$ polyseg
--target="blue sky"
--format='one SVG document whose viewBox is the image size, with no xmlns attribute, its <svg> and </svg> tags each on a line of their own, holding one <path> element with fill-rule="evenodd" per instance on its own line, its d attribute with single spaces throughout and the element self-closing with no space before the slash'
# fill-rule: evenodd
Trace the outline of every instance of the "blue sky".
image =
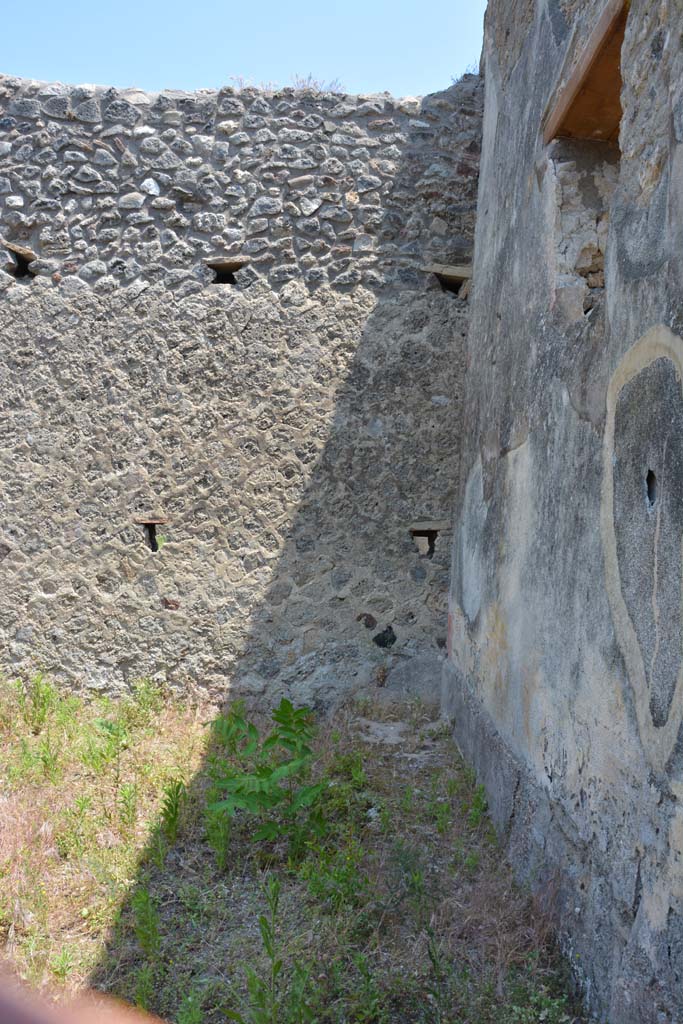
<svg viewBox="0 0 683 1024">
<path fill-rule="evenodd" d="M 144 0 L 33 0 L 29 6 L 15 1 L 4 4 L 0 58 L 0 72 L 43 80 L 135 86 L 150 90 L 172 87 L 190 89 L 231 84 L 231 75 L 256 83 L 273 82 L 288 86 L 295 74 L 328 81 L 338 78 L 347 92 L 389 91 L 395 95 L 420 95 L 443 88 L 479 60 L 485 0 L 344 0 L 192 0 L 165 0 L 161 3 Z"/>
</svg>

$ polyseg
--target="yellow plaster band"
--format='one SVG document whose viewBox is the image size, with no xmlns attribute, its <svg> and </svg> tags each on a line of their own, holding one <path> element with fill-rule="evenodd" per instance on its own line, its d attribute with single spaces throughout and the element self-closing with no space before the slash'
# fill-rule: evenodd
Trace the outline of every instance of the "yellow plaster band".
<svg viewBox="0 0 683 1024">
<path fill-rule="evenodd" d="M 658 358 L 668 358 L 676 367 L 679 383 L 683 378 L 683 340 L 663 325 L 653 328 L 629 349 L 615 371 L 607 391 L 607 413 L 603 447 L 603 475 L 601 501 L 601 529 L 605 566 L 607 592 L 618 642 L 623 655 L 634 696 L 639 732 L 647 758 L 654 769 L 663 771 L 674 747 L 683 718 L 683 662 L 680 667 L 667 723 L 657 728 L 652 721 L 649 703 L 650 697 L 642 655 L 633 624 L 623 597 L 617 557 L 617 546 L 614 522 L 614 480 L 613 473 L 614 439 L 616 409 L 620 392 L 627 383 Z"/>
</svg>

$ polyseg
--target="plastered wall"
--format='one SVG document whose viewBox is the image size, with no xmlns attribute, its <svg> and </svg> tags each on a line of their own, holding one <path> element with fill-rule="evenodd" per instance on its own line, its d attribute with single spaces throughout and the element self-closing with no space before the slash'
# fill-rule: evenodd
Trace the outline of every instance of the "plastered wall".
<svg viewBox="0 0 683 1024">
<path fill-rule="evenodd" d="M 605 5 L 539 1 L 521 6 L 510 34 L 508 4 L 492 2 L 488 8 L 485 47 L 486 98 L 465 413 L 467 424 L 457 505 L 450 607 L 449 659 L 444 681 L 444 705 L 455 717 L 457 738 L 488 788 L 490 805 L 520 876 L 544 894 L 553 894 L 565 950 L 596 1018 L 614 1024 L 659 1024 L 683 1020 L 683 895 L 681 687 L 681 358 L 683 354 L 683 59 L 680 44 L 683 16 L 679 3 L 632 0 L 622 55 L 622 123 L 618 149 L 599 143 L 544 142 L 542 124 L 561 75 L 579 57 Z"/>
</svg>

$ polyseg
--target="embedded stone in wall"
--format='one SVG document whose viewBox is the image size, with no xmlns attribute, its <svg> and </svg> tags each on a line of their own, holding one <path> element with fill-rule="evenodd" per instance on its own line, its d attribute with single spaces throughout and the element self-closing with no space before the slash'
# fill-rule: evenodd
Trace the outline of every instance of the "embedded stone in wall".
<svg viewBox="0 0 683 1024">
<path fill-rule="evenodd" d="M 557 211 L 556 218 L 556 244 L 558 301 L 570 322 L 589 312 L 600 299 L 605 282 L 605 256 L 609 227 L 609 206 L 617 182 L 620 155 L 618 149 L 605 144 L 571 140 L 559 140 L 551 146 L 549 158 L 555 174 Z"/>
<path fill-rule="evenodd" d="M 255 273 L 277 286 L 299 277 L 313 289 L 328 281 L 341 290 L 362 282 L 371 286 L 396 278 L 405 265 L 418 266 L 418 253 L 444 259 L 472 247 L 481 115 L 481 82 L 468 75 L 459 85 L 411 106 L 387 96 L 351 97 L 292 90 L 269 94 L 253 90 L 145 95 L 135 90 L 70 87 L 0 77 L 0 105 L 6 108 L 5 150 L 1 154 L 0 220 L 6 238 L 56 260 L 59 278 L 79 277 L 102 292 L 160 278 L 179 295 L 197 292 L 206 285 L 202 262 L 210 256 L 250 252 Z M 139 268 L 135 273 L 120 274 L 121 263 Z M 29 177 L 25 169 L 36 164 L 42 171 Z"/>
<path fill-rule="evenodd" d="M 424 266 L 471 256 L 483 83 L 472 77 L 424 101 L 255 90 L 159 94 L 65 87 L 0 78 L 0 115 L 20 100 L 23 120 L 9 113 L 0 154 L 0 235 L 33 253 L 27 278 L 0 272 L 0 374 L 6 406 L 0 460 L 0 546 L 4 583 L 0 597 L 0 667 L 14 674 L 39 666 L 79 687 L 121 692 L 138 676 L 152 676 L 180 689 L 199 686 L 220 699 L 235 690 L 272 701 L 282 692 L 326 706 L 348 692 L 399 679 L 435 696 L 444 640 L 450 513 L 460 442 L 462 352 L 469 311 L 463 298 L 443 292 Z M 444 524 L 424 554 L 417 550 L 411 528 L 426 521 Z"/>
</svg>

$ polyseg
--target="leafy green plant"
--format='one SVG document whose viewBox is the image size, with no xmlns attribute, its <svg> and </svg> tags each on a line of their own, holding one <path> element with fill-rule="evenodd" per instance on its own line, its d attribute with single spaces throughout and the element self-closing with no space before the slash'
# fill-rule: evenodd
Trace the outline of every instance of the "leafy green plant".
<svg viewBox="0 0 683 1024">
<path fill-rule="evenodd" d="M 64 981 L 72 972 L 75 966 L 75 959 L 72 951 L 65 945 L 56 956 L 54 956 L 50 964 L 52 972 L 60 981 Z"/>
<path fill-rule="evenodd" d="M 167 850 L 167 842 L 163 831 L 160 827 L 154 830 L 147 852 L 149 859 L 161 872 L 164 868 Z"/>
<path fill-rule="evenodd" d="M 211 723 L 212 737 L 215 743 L 231 757 L 240 756 L 244 758 L 250 757 L 258 750 L 259 734 L 256 726 L 245 718 L 245 705 L 243 700 L 237 700 L 228 711 L 217 718 Z"/>
<path fill-rule="evenodd" d="M 62 818 L 61 826 L 55 830 L 55 842 L 60 855 L 66 859 L 73 857 L 79 857 L 84 854 L 86 846 L 86 826 L 92 803 L 90 796 L 82 795 L 75 798 L 73 805 L 66 810 Z"/>
<path fill-rule="evenodd" d="M 262 944 L 268 960 L 268 971 L 262 978 L 250 966 L 246 967 L 247 982 L 249 1001 L 245 1014 L 234 1011 L 228 1011 L 228 1016 L 242 1024 L 277 1024 L 280 999 L 278 980 L 282 971 L 283 961 L 277 940 L 277 921 L 280 898 L 280 882 L 271 876 L 266 887 L 266 895 L 268 914 L 259 916 L 259 927 Z"/>
<path fill-rule="evenodd" d="M 44 776 L 53 783 L 57 781 L 60 773 L 59 756 L 59 746 L 51 735 L 49 729 L 41 739 L 38 747 L 37 754 Z"/>
<path fill-rule="evenodd" d="M 451 808 L 449 803 L 444 799 L 437 798 L 429 803 L 428 808 L 435 822 L 438 832 L 442 835 L 447 832 L 451 822 Z"/>
<path fill-rule="evenodd" d="M 360 831 L 367 823 L 367 814 L 373 803 L 372 799 L 366 790 L 359 790 L 350 782 L 342 779 L 334 778 L 328 778 L 326 787 L 321 794 L 319 800 L 319 809 L 327 825 L 338 835 L 343 835 Z"/>
<path fill-rule="evenodd" d="M 275 726 L 267 738 L 261 742 L 257 728 L 239 713 L 224 717 L 213 733 L 223 737 L 228 750 L 239 756 L 240 764 L 236 768 L 225 762 L 214 762 L 214 785 L 225 796 L 209 805 L 212 811 L 222 811 L 231 819 L 239 812 L 258 817 L 262 822 L 252 835 L 254 842 L 287 838 L 291 857 L 299 856 L 308 841 L 325 834 L 326 826 L 319 804 L 327 781 L 308 782 L 314 755 L 310 746 L 313 736 L 312 712 L 307 708 L 296 708 L 284 697 L 272 716 Z"/>
<path fill-rule="evenodd" d="M 445 956 L 434 931 L 431 927 L 426 927 L 427 949 L 430 968 L 426 986 L 428 998 L 427 1005 L 427 1020 L 432 1024 L 449 1024 L 452 1019 L 453 1002 L 458 993 L 457 980 L 453 966 L 449 958 Z"/>
<path fill-rule="evenodd" d="M 385 1024 L 388 1020 L 388 1014 L 383 995 L 373 972 L 366 954 L 359 953 L 354 956 L 353 961 L 359 975 L 359 984 L 353 1002 L 353 1020 L 359 1024 Z"/>
<path fill-rule="evenodd" d="M 425 898 L 426 892 L 424 870 L 420 867 L 416 867 L 408 873 L 406 881 L 408 890 L 413 897 L 420 902 Z"/>
<path fill-rule="evenodd" d="M 572 1019 L 567 1011 L 567 1001 L 565 996 L 554 996 L 544 984 L 535 985 L 531 983 L 517 988 L 513 993 L 509 1004 L 502 1016 L 502 1024 L 566 1024 L 570 1024 Z"/>
<path fill-rule="evenodd" d="M 480 855 L 477 850 L 472 850 L 465 858 L 463 862 L 463 869 L 469 874 L 474 874 L 479 866 L 481 859 Z"/>
<path fill-rule="evenodd" d="M 161 826 L 169 842 L 174 843 L 178 834 L 182 807 L 187 795 L 187 790 L 185 784 L 182 780 L 176 780 L 169 783 L 164 787 L 161 810 Z"/>
<path fill-rule="evenodd" d="M 449 799 L 453 800 L 461 790 L 462 786 L 462 780 L 458 774 L 449 774 L 446 778 L 446 793 Z"/>
<path fill-rule="evenodd" d="M 79 726 L 79 716 L 82 712 L 83 708 L 83 703 L 82 699 L 75 695 L 71 694 L 60 695 L 54 704 L 53 715 L 55 727 L 64 734 L 67 738 L 72 739 L 77 733 Z"/>
<path fill-rule="evenodd" d="M 8 767 L 9 782 L 16 783 L 32 777 L 42 775 L 42 767 L 34 745 L 30 744 L 25 737 L 20 737 L 13 757 Z"/>
<path fill-rule="evenodd" d="M 399 806 L 402 812 L 407 814 L 412 811 L 415 793 L 413 787 L 408 785 L 402 793 Z"/>
<path fill-rule="evenodd" d="M 132 895 L 131 903 L 134 919 L 134 931 L 139 944 L 143 952 L 152 960 L 156 960 L 160 954 L 161 942 L 159 915 L 156 904 L 147 888 L 143 886 L 139 886 Z"/>
<path fill-rule="evenodd" d="M 362 755 L 359 750 L 342 754 L 337 754 L 330 766 L 329 771 L 330 775 L 342 778 L 348 780 L 355 790 L 361 790 L 367 786 L 367 778 L 363 764 Z"/>
</svg>

